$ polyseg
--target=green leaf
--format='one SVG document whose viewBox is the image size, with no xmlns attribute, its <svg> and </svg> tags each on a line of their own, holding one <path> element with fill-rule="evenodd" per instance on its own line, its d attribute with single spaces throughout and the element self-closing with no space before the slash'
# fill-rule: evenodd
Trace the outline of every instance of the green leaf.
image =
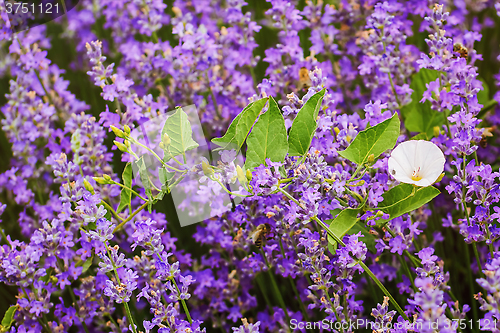
<svg viewBox="0 0 500 333">
<path fill-rule="evenodd" d="M 288 147 L 287 136 L 284 119 L 275 100 L 271 97 L 269 101 L 269 109 L 265 113 L 261 115 L 247 139 L 247 150 L 245 166 L 247 170 L 251 169 L 259 165 L 265 163 L 266 157 L 275 162 L 283 161 L 288 151 Z"/>
<path fill-rule="evenodd" d="M 268 98 L 263 98 L 251 103 L 244 108 L 241 113 L 236 116 L 223 137 L 212 139 L 212 142 L 221 147 L 214 149 L 214 151 L 224 149 L 235 149 L 239 151 L 244 143 L 253 126 L 264 106 L 267 102 Z"/>
<path fill-rule="evenodd" d="M 420 133 L 410 138 L 410 140 L 428 140 L 428 137 L 426 133 Z"/>
<path fill-rule="evenodd" d="M 410 87 L 413 91 L 411 96 L 412 102 L 402 107 L 401 112 L 405 119 L 409 112 L 416 109 L 420 106 L 427 106 L 430 108 L 431 104 L 428 100 L 424 103 L 420 103 L 420 101 L 423 97 L 424 92 L 427 90 L 426 86 L 429 82 L 434 81 L 440 77 L 440 72 L 435 70 L 428 69 L 422 68 L 416 73 L 412 76 L 411 80 Z"/>
<path fill-rule="evenodd" d="M 83 263 L 82 268 L 82 274 L 88 270 L 89 269 L 93 262 L 94 257 L 92 256 L 90 257 Z"/>
<path fill-rule="evenodd" d="M 489 88 L 486 82 L 482 79 L 479 80 L 483 83 L 482 84 L 483 90 L 479 91 L 477 95 L 478 100 L 479 104 L 481 104 L 484 106 L 488 104 L 490 100 L 489 97 Z"/>
<path fill-rule="evenodd" d="M 329 224 L 329 230 L 331 231 L 340 239 L 355 225 L 358 220 L 357 215 L 359 211 L 358 209 L 346 208 L 340 212 L 338 216 L 335 219 L 324 221 Z M 332 237 L 328 236 L 328 241 L 332 244 L 334 249 L 337 249 L 336 242 Z"/>
<path fill-rule="evenodd" d="M 428 137 L 434 137 L 434 127 L 438 126 L 440 129 L 444 122 L 444 113 L 439 111 L 433 110 L 424 106 L 417 109 L 415 109 L 410 112 L 405 120 L 405 126 L 407 130 L 411 132 L 415 132 L 426 133 Z"/>
<path fill-rule="evenodd" d="M 141 181 L 145 189 L 146 194 L 148 198 L 148 208 L 149 212 L 151 212 L 153 196 L 152 194 L 149 176 L 145 163 L 142 156 L 137 160 L 135 162 L 136 166 L 137 166 Z"/>
<path fill-rule="evenodd" d="M 132 193 L 129 189 L 123 188 L 121 189 L 120 202 L 116 212 L 119 213 L 126 207 L 131 204 Z M 127 188 L 132 188 L 132 166 L 130 162 L 128 162 L 125 167 L 123 173 L 122 172 L 123 185 L 129 187 Z"/>
<path fill-rule="evenodd" d="M 391 118 L 384 121 L 359 133 L 346 150 L 338 152 L 341 156 L 359 165 L 361 165 L 367 162 L 369 156 L 373 154 L 373 158 L 375 159 L 385 151 L 394 147 L 400 132 L 400 122 L 397 112 Z"/>
<path fill-rule="evenodd" d="M 427 89 L 426 84 L 439 78 L 441 72 L 423 68 L 413 76 L 410 86 L 413 90 L 412 97 L 412 102 L 402 107 L 401 112 L 405 120 L 405 128 L 411 132 L 427 133 L 428 137 L 433 137 L 433 128 L 436 126 L 441 127 L 444 122 L 444 113 L 431 109 L 431 103 L 427 101 L 420 103 L 424 93 Z"/>
<path fill-rule="evenodd" d="M 18 310 L 18 306 L 16 305 L 14 305 L 9 307 L 4 316 L 1 323 L 2 328 L 2 332 L 7 332 L 10 328 L 14 321 L 14 316 L 17 310 Z"/>
<path fill-rule="evenodd" d="M 175 172 L 171 172 L 167 171 L 164 167 L 161 167 L 159 170 L 159 179 L 162 184 L 168 184 L 169 181 L 175 176 Z"/>
<path fill-rule="evenodd" d="M 390 215 L 389 219 L 381 219 L 377 221 L 377 226 L 383 226 L 389 221 L 404 214 L 419 208 L 430 201 L 435 197 L 440 194 L 440 191 L 436 188 L 432 186 L 424 187 L 417 187 L 411 184 L 401 183 L 383 194 L 382 197 L 385 199 L 379 204 L 377 208 Z"/>
<path fill-rule="evenodd" d="M 374 235 L 370 233 L 369 232 L 366 227 L 365 227 L 363 222 L 358 221 L 357 223 L 353 225 L 351 229 L 346 233 L 350 235 L 360 232 L 361 232 L 364 237 L 359 238 L 359 240 L 363 242 L 367 247 L 370 252 L 375 253 L 376 253 L 376 249 L 375 247 L 376 241 Z"/>
<path fill-rule="evenodd" d="M 162 141 L 165 133 L 170 137 L 170 144 L 164 148 L 165 155 L 164 158 L 165 162 L 178 155 L 185 155 L 185 152 L 198 147 L 198 143 L 192 139 L 192 131 L 190 122 L 189 122 L 187 114 L 179 107 L 174 114 L 168 117 L 162 130 Z"/>
<path fill-rule="evenodd" d="M 103 204 L 98 204 L 99 208 L 100 207 L 102 206 L 106 211 L 105 216 L 103 216 L 107 219 L 105 220 L 111 221 L 112 215 L 110 210 L 106 208 Z M 89 223 L 88 226 L 91 227 L 91 223 Z"/>
<path fill-rule="evenodd" d="M 290 156 L 304 156 L 308 151 L 317 126 L 317 118 L 326 90 L 322 88 L 322 90 L 313 95 L 302 107 L 294 120 L 290 130 L 288 141 L 290 147 L 289 152 Z"/>
</svg>

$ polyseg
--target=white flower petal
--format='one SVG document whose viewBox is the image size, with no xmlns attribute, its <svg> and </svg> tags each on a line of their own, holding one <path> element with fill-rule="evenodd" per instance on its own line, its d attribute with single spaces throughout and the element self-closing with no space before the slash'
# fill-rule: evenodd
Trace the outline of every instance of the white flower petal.
<svg viewBox="0 0 500 333">
<path fill-rule="evenodd" d="M 388 166 L 389 172 L 396 180 L 404 182 L 412 182 L 411 178 L 412 168 L 407 161 L 405 156 L 400 155 L 392 156 L 392 154 L 388 161 Z"/>
<path fill-rule="evenodd" d="M 443 153 L 440 148 L 430 141 L 420 140 L 412 140 L 401 143 L 394 149 L 388 162 L 389 172 L 395 179 L 403 183 L 414 184 L 418 186 L 430 186 L 436 181 L 444 170 L 445 158 Z"/>
</svg>

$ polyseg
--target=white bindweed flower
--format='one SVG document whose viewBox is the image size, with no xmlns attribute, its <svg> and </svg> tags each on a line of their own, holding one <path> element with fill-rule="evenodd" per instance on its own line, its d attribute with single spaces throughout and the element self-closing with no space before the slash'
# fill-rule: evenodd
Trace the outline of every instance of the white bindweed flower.
<svg viewBox="0 0 500 333">
<path fill-rule="evenodd" d="M 389 173 L 397 180 L 404 183 L 413 184 L 419 186 L 430 186 L 439 178 L 444 169 L 445 159 L 444 155 L 440 148 L 430 141 L 420 140 L 411 140 L 399 144 L 392 152 L 388 162 Z"/>
</svg>

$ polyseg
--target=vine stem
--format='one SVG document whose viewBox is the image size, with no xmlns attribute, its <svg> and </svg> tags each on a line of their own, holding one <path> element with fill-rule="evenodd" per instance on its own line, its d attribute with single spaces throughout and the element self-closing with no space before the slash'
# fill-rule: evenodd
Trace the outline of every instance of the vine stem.
<svg viewBox="0 0 500 333">
<path fill-rule="evenodd" d="M 150 148 L 144 145 L 138 141 L 130 137 L 128 137 L 126 138 L 130 140 L 135 144 L 149 151 L 156 159 L 160 161 L 165 168 L 168 168 L 174 171 L 182 173 L 186 173 L 188 171 L 186 170 L 181 170 L 167 164 Z"/>
<path fill-rule="evenodd" d="M 148 201 L 148 200 L 144 198 L 138 193 L 134 190 L 129 187 L 118 182 L 114 182 L 113 180 L 113 184 L 118 185 L 121 187 L 130 191 L 138 197 L 144 201 Z"/>
<path fill-rule="evenodd" d="M 233 192 L 228 190 L 226 186 L 218 179 L 212 176 L 211 175 L 210 179 L 217 182 L 222 188 L 224 191 L 230 195 L 241 197 L 251 197 L 251 195 L 244 195 L 236 193 Z"/>
</svg>

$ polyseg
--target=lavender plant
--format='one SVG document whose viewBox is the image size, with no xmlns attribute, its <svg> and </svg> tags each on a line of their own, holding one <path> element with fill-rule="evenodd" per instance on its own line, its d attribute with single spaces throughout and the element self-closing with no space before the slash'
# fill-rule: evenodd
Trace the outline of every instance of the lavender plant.
<svg viewBox="0 0 500 333">
<path fill-rule="evenodd" d="M 28 28 L 12 11 L 12 1 L 0 0 L 0 95 L 1 118 L 0 211 L 0 332 L 363 332 L 500 332 L 500 227 L 499 134 L 500 116 L 500 3 L 496 1 L 383 1 L 275 0 L 241 1 L 81 0 L 52 22 Z M 184 226 L 184 217 L 197 224 Z"/>
</svg>

